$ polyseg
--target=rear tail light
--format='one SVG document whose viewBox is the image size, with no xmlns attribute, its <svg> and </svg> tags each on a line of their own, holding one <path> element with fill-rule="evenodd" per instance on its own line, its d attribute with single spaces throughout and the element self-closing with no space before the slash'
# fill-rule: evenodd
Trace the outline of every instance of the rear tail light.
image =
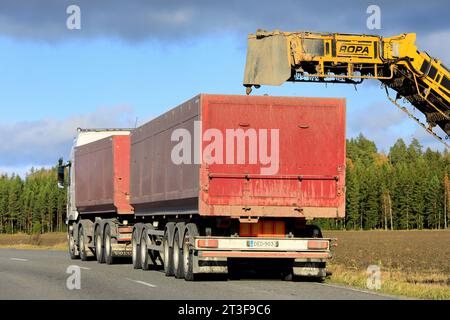
<svg viewBox="0 0 450 320">
<path fill-rule="evenodd" d="M 200 248 L 218 248 L 218 240 L 216 239 L 199 239 L 197 242 L 197 246 Z"/>
<path fill-rule="evenodd" d="M 126 226 L 128 227 L 119 227 L 118 230 L 119 233 L 132 233 L 133 229 L 134 228 L 130 227 Z"/>
<path fill-rule="evenodd" d="M 117 241 L 130 241 L 132 240 L 131 236 L 127 235 L 121 235 L 117 237 Z"/>
<path fill-rule="evenodd" d="M 328 249 L 328 241 L 327 241 L 309 240 L 308 243 L 308 249 L 315 250 L 324 249 Z"/>
</svg>

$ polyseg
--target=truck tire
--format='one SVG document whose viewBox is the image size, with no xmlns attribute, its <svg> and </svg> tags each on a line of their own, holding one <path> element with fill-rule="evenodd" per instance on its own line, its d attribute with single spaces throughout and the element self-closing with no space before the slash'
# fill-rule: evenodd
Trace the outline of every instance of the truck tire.
<svg viewBox="0 0 450 320">
<path fill-rule="evenodd" d="M 95 228 L 94 240 L 95 238 L 96 254 L 96 259 L 98 263 L 103 263 L 105 262 L 104 253 L 104 246 L 103 239 L 101 231 L 101 225 L 98 225 L 96 229 Z"/>
<path fill-rule="evenodd" d="M 173 245 L 173 260 L 174 272 L 175 278 L 179 279 L 184 278 L 184 274 L 183 255 L 183 235 L 185 228 L 185 224 L 183 223 L 177 223 L 175 230 L 174 240 Z"/>
<path fill-rule="evenodd" d="M 68 236 L 68 249 L 69 255 L 72 260 L 78 259 L 80 258 L 76 247 L 75 240 L 73 236 L 73 231 L 70 231 L 69 229 Z"/>
<path fill-rule="evenodd" d="M 315 238 L 323 238 L 323 236 L 321 230 L 318 226 L 314 225 L 306 225 L 306 231 L 308 235 L 308 237 Z"/>
<path fill-rule="evenodd" d="M 78 240 L 79 238 L 79 254 L 81 261 L 86 261 L 88 260 L 88 256 L 86 250 L 86 237 L 83 226 L 81 225 L 79 229 L 79 235 Z"/>
<path fill-rule="evenodd" d="M 111 234 L 110 225 L 108 224 L 106 224 L 104 232 L 104 244 L 105 262 L 109 265 L 113 264 L 114 262 L 113 254 L 112 250 L 111 239 Z"/>
<path fill-rule="evenodd" d="M 170 236 L 173 235 L 173 229 L 175 228 L 175 224 L 171 222 L 169 222 L 166 226 L 163 241 L 164 256 L 163 260 L 164 266 L 164 271 L 166 276 L 172 276 L 174 275 L 173 264 L 173 247 L 170 246 Z"/>
<path fill-rule="evenodd" d="M 174 238 L 173 249 L 173 262 L 174 272 L 175 278 L 179 279 L 183 277 L 184 276 L 183 271 L 183 265 L 181 255 L 182 250 L 179 238 L 180 238 L 178 229 L 176 230 Z"/>
<path fill-rule="evenodd" d="M 294 234 L 296 238 L 297 237 L 314 238 L 323 238 L 323 236 L 321 230 L 318 226 L 314 225 L 305 225 L 304 228 L 295 230 Z"/>
<path fill-rule="evenodd" d="M 194 281 L 195 279 L 193 264 L 194 263 L 193 250 L 191 250 L 191 244 L 193 244 L 193 238 L 199 235 L 198 229 L 195 223 L 188 223 L 185 228 L 183 244 L 183 262 L 184 276 L 186 281 Z"/>
<path fill-rule="evenodd" d="M 139 229 L 137 225 L 133 230 L 132 239 L 132 260 L 133 268 L 135 269 L 139 269 L 143 266 L 141 266 L 140 252 L 140 237 L 139 232 L 140 234 L 140 227 Z"/>
<path fill-rule="evenodd" d="M 149 270 L 150 268 L 150 259 L 147 244 L 147 240 L 148 236 L 146 230 L 144 229 L 141 236 L 140 245 L 140 254 L 141 268 L 144 270 Z"/>
<path fill-rule="evenodd" d="M 293 269 L 291 268 L 287 268 L 281 271 L 281 280 L 286 281 L 294 281 L 295 277 L 294 276 Z"/>
</svg>

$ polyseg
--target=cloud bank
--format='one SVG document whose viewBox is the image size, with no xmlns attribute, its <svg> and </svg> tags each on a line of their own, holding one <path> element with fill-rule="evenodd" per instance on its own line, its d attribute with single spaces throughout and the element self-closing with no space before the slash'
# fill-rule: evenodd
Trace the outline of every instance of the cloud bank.
<svg viewBox="0 0 450 320">
<path fill-rule="evenodd" d="M 15 168 L 24 168 L 32 165 L 30 164 L 46 166 L 55 164 L 60 156 L 68 156 L 77 128 L 128 128 L 134 126 L 135 119 L 133 109 L 127 106 L 118 106 L 107 108 L 100 108 L 89 114 L 71 116 L 65 119 L 49 118 L 37 121 L 28 121 L 18 122 L 11 124 L 0 123 L 0 136 L 4 138 L 5 143 L 0 144 L 0 170 L 6 171 L 10 171 Z"/>
<path fill-rule="evenodd" d="M 403 32 L 412 32 L 417 29 L 425 35 L 448 28 L 448 13 L 450 9 L 450 2 L 441 0 L 431 1 L 424 5 L 423 1 L 345 1 L 341 0 L 329 1 L 292 0 L 264 1 L 251 0 L 247 1 L 230 0 L 226 1 L 198 0 L 194 1 L 180 0 L 167 1 L 157 0 L 148 1 L 130 0 L 126 1 L 114 0 L 109 1 L 89 0 L 1 0 L 0 5 L 0 34 L 11 37 L 50 41 L 60 41 L 72 37 L 114 37 L 129 41 L 137 41 L 151 38 L 167 41 L 219 32 L 235 32 L 241 34 L 252 32 L 259 28 L 272 29 L 325 31 L 338 32 L 369 33 L 366 28 L 367 8 L 370 4 L 379 5 L 381 9 L 382 33 Z M 65 9 L 73 3 L 81 7 L 81 30 L 71 31 L 66 28 L 66 20 L 68 16 Z"/>
</svg>

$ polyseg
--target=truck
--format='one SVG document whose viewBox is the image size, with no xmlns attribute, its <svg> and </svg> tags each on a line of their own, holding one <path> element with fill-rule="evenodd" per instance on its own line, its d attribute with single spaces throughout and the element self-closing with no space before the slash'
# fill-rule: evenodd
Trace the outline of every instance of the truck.
<svg viewBox="0 0 450 320">
<path fill-rule="evenodd" d="M 61 187 L 66 182 L 68 190 L 67 216 L 68 234 L 68 251 L 72 259 L 95 259 L 100 263 L 112 264 L 119 258 L 129 258 L 134 269 L 161 269 L 165 275 L 192 281 L 202 274 L 224 274 L 260 263 L 280 271 L 280 275 L 287 280 L 300 275 L 322 280 L 326 275 L 326 263 L 330 257 L 334 239 L 324 238 L 320 229 L 311 222 L 318 218 L 341 219 L 345 217 L 345 99 L 207 94 L 200 94 L 135 129 L 78 129 L 69 162 L 60 161 L 58 179 Z"/>
</svg>

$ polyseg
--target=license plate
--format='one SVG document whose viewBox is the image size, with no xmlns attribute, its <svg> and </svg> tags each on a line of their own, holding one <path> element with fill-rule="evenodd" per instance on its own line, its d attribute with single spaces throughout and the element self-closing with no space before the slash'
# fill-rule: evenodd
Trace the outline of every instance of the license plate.
<svg viewBox="0 0 450 320">
<path fill-rule="evenodd" d="M 275 240 L 247 240 L 247 247 L 252 248 L 275 248 L 279 246 L 279 241 Z"/>
</svg>

